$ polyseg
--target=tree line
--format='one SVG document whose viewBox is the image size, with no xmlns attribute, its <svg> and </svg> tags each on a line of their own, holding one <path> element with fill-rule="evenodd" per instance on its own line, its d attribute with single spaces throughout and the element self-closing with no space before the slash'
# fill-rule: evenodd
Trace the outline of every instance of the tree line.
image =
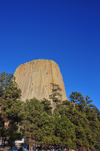
<svg viewBox="0 0 100 151">
<path fill-rule="evenodd" d="M 77 151 L 81 151 L 82 149 L 90 151 L 90 150 L 95 149 L 100 150 L 100 111 L 96 106 L 92 104 L 92 101 L 89 96 L 84 97 L 80 92 L 74 92 L 69 96 L 70 100 L 62 100 L 61 90 L 58 84 L 51 83 L 52 87 L 52 94 L 49 95 L 50 99 L 48 100 L 44 98 L 43 100 L 38 100 L 37 98 L 33 98 L 24 102 L 20 100 L 21 92 L 12 74 L 4 73 L 0 73 L 0 137 L 2 137 L 3 141 L 8 140 L 11 142 L 24 138 L 26 139 L 29 146 L 29 151 L 33 151 L 33 145 L 40 145 L 46 149 L 53 146 L 57 147 L 59 145 L 70 150 L 74 149 Z M 53 107 L 51 107 L 51 101 Z"/>
</svg>

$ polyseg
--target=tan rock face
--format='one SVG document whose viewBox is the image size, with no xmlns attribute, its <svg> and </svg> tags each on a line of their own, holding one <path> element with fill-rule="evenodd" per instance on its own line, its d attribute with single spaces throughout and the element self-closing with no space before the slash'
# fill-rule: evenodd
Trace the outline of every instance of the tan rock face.
<svg viewBox="0 0 100 151">
<path fill-rule="evenodd" d="M 59 67 L 54 61 L 50 60 L 38 59 L 40 60 L 34 60 L 30 62 L 25 63 L 19 66 L 16 70 L 14 74 L 15 78 L 16 78 L 16 82 L 17 82 L 22 91 L 22 93 L 21 100 L 25 101 L 26 99 L 30 99 L 34 97 L 35 97 L 40 100 L 44 98 L 49 99 L 49 96 L 52 92 L 52 87 L 50 83 L 54 83 L 59 85 L 59 86 L 62 90 L 61 92 L 62 96 L 62 100 L 63 100 L 67 99 L 64 85 L 62 75 L 61 75 Z"/>
</svg>

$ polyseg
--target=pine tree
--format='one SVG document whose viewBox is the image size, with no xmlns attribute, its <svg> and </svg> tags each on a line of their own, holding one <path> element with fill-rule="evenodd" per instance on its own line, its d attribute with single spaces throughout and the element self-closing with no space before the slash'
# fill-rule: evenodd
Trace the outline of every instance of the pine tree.
<svg viewBox="0 0 100 151">
<path fill-rule="evenodd" d="M 47 109 L 47 107 L 49 111 L 49 105 L 44 106 L 44 105 L 43 101 L 42 103 L 38 100 L 36 98 L 32 98 L 34 99 L 26 100 L 25 107 L 25 119 L 23 121 L 24 133 L 24 137 L 28 140 L 29 144 L 29 151 L 32 151 L 33 150 L 32 146 L 34 145 L 32 144 L 44 144 L 48 143 L 46 144 L 52 143 L 51 134 L 52 136 L 52 126 L 53 128 L 51 118 L 48 113 Z M 46 112 L 45 110 L 46 108 Z"/>
<path fill-rule="evenodd" d="M 72 92 L 71 96 L 70 94 L 70 99 L 73 104 L 74 102 L 74 108 L 71 108 L 70 110 L 72 117 L 72 119 L 71 119 L 73 123 L 76 127 L 76 143 L 79 149 L 80 148 L 85 148 L 83 147 L 87 148 L 88 146 L 88 150 L 90 149 L 94 149 L 95 147 L 96 142 L 98 134 L 99 127 L 99 123 L 96 112 L 98 113 L 95 106 L 92 104 L 90 104 L 92 101 L 89 96 L 86 96 L 86 98 L 83 97 L 81 93 L 76 92 Z"/>
<path fill-rule="evenodd" d="M 76 144 L 75 143 L 75 128 L 73 124 L 71 122 L 64 113 L 61 117 L 55 118 L 56 122 L 55 123 L 55 135 L 60 139 L 61 145 L 69 148 L 74 148 Z"/>
<path fill-rule="evenodd" d="M 41 108 L 41 104 L 40 106 L 39 100 L 38 100 L 35 98 L 34 98 L 30 100 L 26 100 L 24 108 L 24 112 L 26 113 L 23 121 L 24 132 L 24 136 L 27 141 L 28 141 L 29 145 L 29 151 L 32 151 L 33 149 L 32 147 L 34 142 L 35 142 L 36 133 L 36 129 L 38 129 L 37 124 L 36 126 L 36 121 L 38 117 L 39 119 Z"/>
<path fill-rule="evenodd" d="M 41 100 L 41 104 L 43 105 L 43 111 L 47 112 L 48 115 L 51 115 L 51 109 L 52 111 L 51 102 L 50 101 L 44 98 L 45 99 Z"/>
<path fill-rule="evenodd" d="M 61 89 L 58 84 L 52 83 L 51 82 L 52 89 L 52 93 L 53 94 L 49 95 L 49 97 L 52 101 L 53 108 L 52 109 L 52 114 L 54 110 L 56 108 L 59 103 L 61 103 L 62 99 L 62 95 L 60 94 L 61 90 Z"/>
<path fill-rule="evenodd" d="M 87 96 L 86 95 L 86 99 L 85 97 L 87 104 L 87 106 L 85 108 L 85 112 L 87 117 L 88 123 L 87 135 L 88 143 L 89 147 L 88 150 L 93 149 L 94 149 L 96 144 L 97 144 L 97 138 L 99 134 L 99 127 L 100 129 L 99 123 L 100 125 L 98 118 L 97 119 L 97 114 L 95 112 L 95 106 L 93 104 L 89 104 L 93 101 L 89 99 L 91 98 Z"/>
<path fill-rule="evenodd" d="M 86 136 L 86 131 L 85 133 L 88 123 L 88 122 L 85 112 L 86 103 L 84 98 L 81 93 L 75 92 L 71 92 L 73 93 L 69 96 L 72 103 L 70 104 L 70 108 L 68 112 L 69 114 L 70 112 L 70 118 L 75 127 L 76 139 L 76 143 L 77 149 L 78 147 L 81 151 L 81 148 L 87 148 L 88 146 L 88 144 Z"/>
<path fill-rule="evenodd" d="M 22 119 L 22 111 L 21 113 L 22 106 L 22 102 L 19 100 L 21 95 L 21 91 L 18 87 L 18 86 L 15 81 L 15 79 L 12 74 L 8 74 L 4 72 L 2 73 L 0 73 L 0 117 L 1 119 L 0 124 L 1 128 L 0 126 L 1 131 L 0 131 L 2 138 L 7 138 L 11 141 L 13 141 L 18 138 L 19 138 L 20 134 L 19 130 L 18 123 L 20 123 Z"/>
</svg>

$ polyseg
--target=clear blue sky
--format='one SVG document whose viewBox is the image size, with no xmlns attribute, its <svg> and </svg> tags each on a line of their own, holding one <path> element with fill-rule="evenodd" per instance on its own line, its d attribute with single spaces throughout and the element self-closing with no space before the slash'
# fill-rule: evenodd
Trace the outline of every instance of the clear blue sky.
<svg viewBox="0 0 100 151">
<path fill-rule="evenodd" d="M 64 80 L 67 97 L 71 94 L 72 91 L 76 91 L 81 92 L 84 96 L 89 95 L 93 101 L 93 102 L 100 110 L 100 0 L 0 0 L 0 72 L 6 71 L 5 72 L 14 74 L 15 70 L 19 65 L 32 60 L 39 59 L 50 59 L 55 61 L 59 66 Z"/>
</svg>

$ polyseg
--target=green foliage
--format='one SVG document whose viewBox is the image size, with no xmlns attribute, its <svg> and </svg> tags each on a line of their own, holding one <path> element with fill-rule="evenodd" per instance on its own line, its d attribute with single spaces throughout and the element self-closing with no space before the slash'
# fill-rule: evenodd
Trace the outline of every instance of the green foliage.
<svg viewBox="0 0 100 151">
<path fill-rule="evenodd" d="M 61 90 L 58 84 L 51 83 L 52 89 L 52 95 L 51 93 L 50 98 L 52 101 L 53 109 L 52 109 L 50 101 L 44 98 L 43 100 L 39 100 L 35 98 L 28 100 L 25 102 L 20 101 L 21 91 L 18 87 L 12 74 L 8 74 L 4 72 L 0 74 L 0 134 L 3 138 L 7 138 L 11 141 L 14 141 L 16 139 L 20 139 L 22 135 L 26 138 L 29 143 L 30 149 L 33 144 L 52 145 L 60 145 L 65 146 L 71 148 L 88 148 L 93 149 L 95 148 L 100 149 L 100 112 L 95 105 L 91 104 L 92 101 L 88 95 L 84 98 L 82 94 L 78 92 L 74 92 L 69 96 L 70 100 L 71 101 L 67 100 L 62 101 L 62 95 L 60 94 Z"/>
<path fill-rule="evenodd" d="M 71 122 L 64 113 L 61 117 L 55 118 L 55 134 L 58 138 L 59 136 L 60 141 L 62 145 L 62 146 L 66 146 L 72 148 L 76 147 L 75 146 L 75 128 L 73 124 Z"/>
<path fill-rule="evenodd" d="M 50 135 L 52 134 L 52 122 L 50 116 L 49 117 L 50 103 L 46 100 L 45 100 L 41 102 L 35 98 L 34 98 L 30 100 L 26 100 L 25 107 L 24 106 L 25 110 L 25 119 L 23 121 L 24 130 L 24 134 L 25 138 L 29 141 L 29 145 L 32 146 L 34 142 L 38 144 L 38 143 L 45 144 L 47 143 L 47 140 L 45 139 L 48 139 L 48 143 L 51 143 Z"/>
<path fill-rule="evenodd" d="M 52 83 L 50 83 L 52 88 L 52 93 L 53 94 L 49 95 L 50 100 L 51 98 L 52 104 L 52 115 L 55 108 L 57 110 L 59 107 L 60 102 L 61 104 L 62 99 L 62 95 L 60 94 L 61 90 L 61 89 L 58 84 Z"/>
<path fill-rule="evenodd" d="M 1 118 L 0 123 L 0 136 L 7 138 L 12 141 L 13 140 L 14 140 L 19 137 L 20 133 L 19 130 L 18 123 L 20 123 L 22 119 L 22 111 L 21 113 L 22 107 L 22 102 L 19 100 L 21 95 L 21 91 L 18 87 L 12 74 L 8 74 L 4 72 L 2 73 L 0 73 L 0 120 Z"/>
<path fill-rule="evenodd" d="M 57 103 L 61 102 L 62 98 L 62 95 L 60 93 L 61 89 L 58 84 L 51 83 L 52 89 L 52 93 L 53 94 L 49 95 L 49 98 L 53 100 L 53 102 Z"/>
<path fill-rule="evenodd" d="M 81 93 L 76 92 L 72 92 L 71 96 L 70 94 L 70 99 L 73 104 L 74 102 L 73 112 L 70 114 L 73 115 L 73 119 L 72 117 L 71 119 L 73 123 L 76 127 L 76 145 L 80 147 L 86 148 L 88 147 L 92 149 L 94 149 L 97 142 L 98 133 L 99 129 L 99 118 L 97 118 L 99 114 L 99 112 L 96 107 L 92 104 L 90 104 L 92 101 L 89 96 L 86 96 L 86 98 L 83 97 Z"/>
<path fill-rule="evenodd" d="M 51 111 L 52 107 L 51 106 L 51 102 L 48 100 L 44 98 L 45 99 L 41 100 L 41 104 L 43 105 L 43 111 L 47 112 L 47 114 L 51 115 Z"/>
</svg>

